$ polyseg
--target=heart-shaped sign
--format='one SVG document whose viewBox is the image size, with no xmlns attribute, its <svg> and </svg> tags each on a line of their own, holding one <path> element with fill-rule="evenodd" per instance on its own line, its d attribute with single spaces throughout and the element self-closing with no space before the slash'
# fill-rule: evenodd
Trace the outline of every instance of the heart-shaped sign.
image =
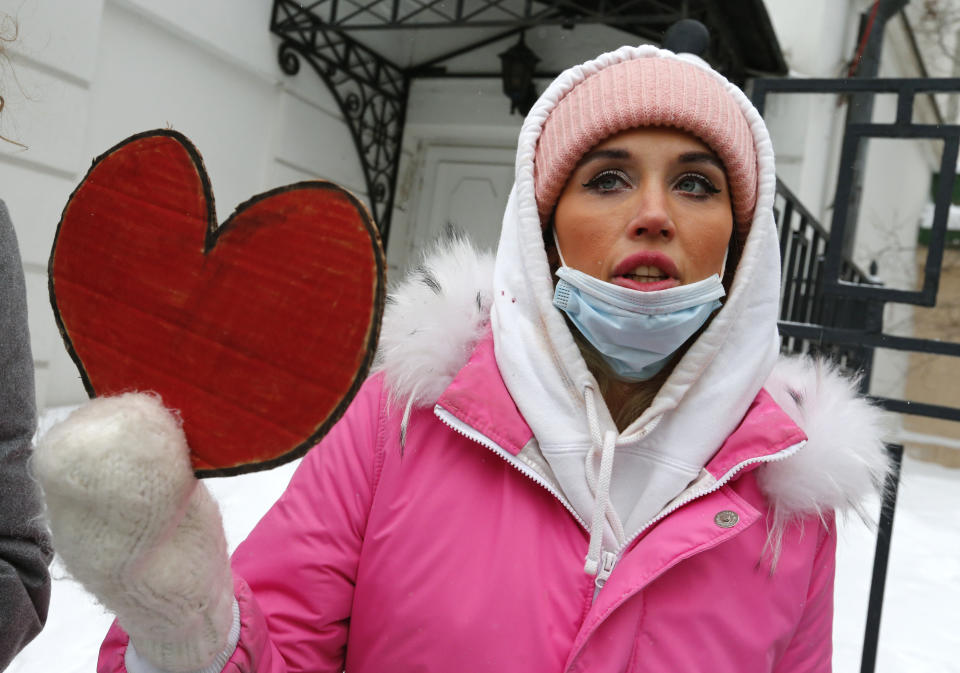
<svg viewBox="0 0 960 673">
<path fill-rule="evenodd" d="M 377 229 L 363 205 L 348 192 L 330 182 L 310 181 L 272 190 L 244 202 L 222 226 L 217 227 L 213 197 L 199 153 L 182 134 L 160 129 L 130 137 L 98 158 L 68 201 L 59 224 L 50 261 L 50 296 L 61 332 L 90 396 L 110 395 L 132 390 L 157 392 L 167 406 L 180 412 L 197 476 L 222 476 L 271 467 L 304 454 L 340 417 L 367 374 L 375 350 L 385 293 L 385 262 Z"/>
</svg>

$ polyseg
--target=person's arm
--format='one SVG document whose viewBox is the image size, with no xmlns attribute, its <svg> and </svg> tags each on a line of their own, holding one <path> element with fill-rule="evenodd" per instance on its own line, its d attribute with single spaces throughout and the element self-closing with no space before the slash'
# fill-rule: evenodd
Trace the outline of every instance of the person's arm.
<svg viewBox="0 0 960 673">
<path fill-rule="evenodd" d="M 339 673 L 343 667 L 355 578 L 369 510 L 382 464 L 383 420 L 382 391 L 379 379 L 369 380 L 329 435 L 304 458 L 284 493 L 235 552 L 232 561 L 235 593 L 239 612 L 239 640 L 223 669 L 205 669 L 205 673 L 282 673 L 300 671 Z M 98 670 L 104 673 L 153 673 L 153 669 L 141 668 L 130 657 L 127 634 L 115 622 L 101 648 Z"/>
<path fill-rule="evenodd" d="M 826 528 L 815 517 L 812 523 L 820 528 L 820 538 L 813 566 L 802 618 L 785 652 L 776 665 L 775 673 L 830 673 L 832 669 L 832 649 L 835 561 L 837 535 L 834 517 L 829 516 Z"/>
<path fill-rule="evenodd" d="M 0 670 L 4 669 L 12 659 L 42 628 L 46 618 L 51 589 L 48 565 L 53 556 L 45 527 L 42 523 L 40 493 L 28 470 L 32 438 L 36 423 L 36 413 L 32 358 L 28 332 L 24 278 L 15 235 L 5 205 L 0 201 Z"/>
<path fill-rule="evenodd" d="M 231 574 L 219 514 L 205 486 L 194 478 L 189 467 L 186 442 L 173 416 L 154 398 L 138 394 L 93 400 L 45 435 L 38 448 L 37 469 L 45 489 L 56 545 L 69 571 L 118 618 L 101 647 L 99 672 L 137 673 L 180 672 L 282 673 L 288 671 L 341 671 L 355 576 L 368 512 L 379 470 L 380 383 L 369 380 L 345 415 L 322 443 L 307 455 L 284 494 L 235 554 Z"/>
<path fill-rule="evenodd" d="M 381 378 L 369 379 L 340 421 L 325 439 L 304 458 L 287 489 L 233 555 L 233 573 L 247 583 L 265 619 L 274 656 L 280 654 L 291 671 L 337 672 L 342 671 L 358 566 L 370 508 L 379 481 L 384 449 L 385 409 Z M 245 670 L 271 671 L 283 669 L 253 667 Z"/>
</svg>

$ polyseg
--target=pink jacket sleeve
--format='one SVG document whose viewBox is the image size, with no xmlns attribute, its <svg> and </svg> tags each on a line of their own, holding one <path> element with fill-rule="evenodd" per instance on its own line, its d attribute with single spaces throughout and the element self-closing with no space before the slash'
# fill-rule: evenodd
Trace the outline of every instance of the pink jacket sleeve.
<svg viewBox="0 0 960 673">
<path fill-rule="evenodd" d="M 356 573 L 369 510 L 382 464 L 383 447 L 381 389 L 380 376 L 367 381 L 347 411 L 321 443 L 306 455 L 286 490 L 233 555 L 232 563 L 241 624 L 240 641 L 224 669 L 224 673 L 342 672 Z M 123 659 L 129 637 L 114 623 L 101 648 L 98 673 L 126 673 Z"/>
<path fill-rule="evenodd" d="M 776 665 L 775 673 L 830 673 L 832 669 L 832 651 L 835 557 L 837 534 L 834 520 L 831 516 L 826 529 L 816 520 L 821 537 L 815 558 L 802 619 L 796 630 L 788 647 Z"/>
</svg>

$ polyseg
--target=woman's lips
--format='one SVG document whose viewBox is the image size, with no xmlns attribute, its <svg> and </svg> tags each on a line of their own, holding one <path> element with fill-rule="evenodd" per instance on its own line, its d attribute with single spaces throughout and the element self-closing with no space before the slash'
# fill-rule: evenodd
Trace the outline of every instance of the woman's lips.
<svg viewBox="0 0 960 673">
<path fill-rule="evenodd" d="M 675 264 L 668 256 L 662 253 L 653 251 L 643 251 L 630 255 L 615 266 L 611 282 L 625 288 L 642 291 L 652 291 L 666 289 L 680 285 L 679 273 Z"/>
<path fill-rule="evenodd" d="M 642 291 L 653 291 L 667 289 L 681 285 L 679 281 L 675 279 L 669 278 L 661 280 L 641 282 L 625 276 L 617 276 L 610 280 L 614 284 L 628 289 Z"/>
</svg>

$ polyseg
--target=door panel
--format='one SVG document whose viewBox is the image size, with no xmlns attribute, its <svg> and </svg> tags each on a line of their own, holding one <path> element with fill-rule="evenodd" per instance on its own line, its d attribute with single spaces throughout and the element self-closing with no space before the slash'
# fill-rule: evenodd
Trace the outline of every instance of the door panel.
<svg viewBox="0 0 960 673">
<path fill-rule="evenodd" d="M 446 145 L 432 145 L 427 148 L 424 157 L 423 181 L 417 216 L 410 242 L 410 260 L 416 259 L 420 250 L 440 236 L 449 224 L 465 233 L 479 249 L 495 249 L 498 242 L 502 217 L 514 176 L 514 148 L 506 148 Z"/>
</svg>

